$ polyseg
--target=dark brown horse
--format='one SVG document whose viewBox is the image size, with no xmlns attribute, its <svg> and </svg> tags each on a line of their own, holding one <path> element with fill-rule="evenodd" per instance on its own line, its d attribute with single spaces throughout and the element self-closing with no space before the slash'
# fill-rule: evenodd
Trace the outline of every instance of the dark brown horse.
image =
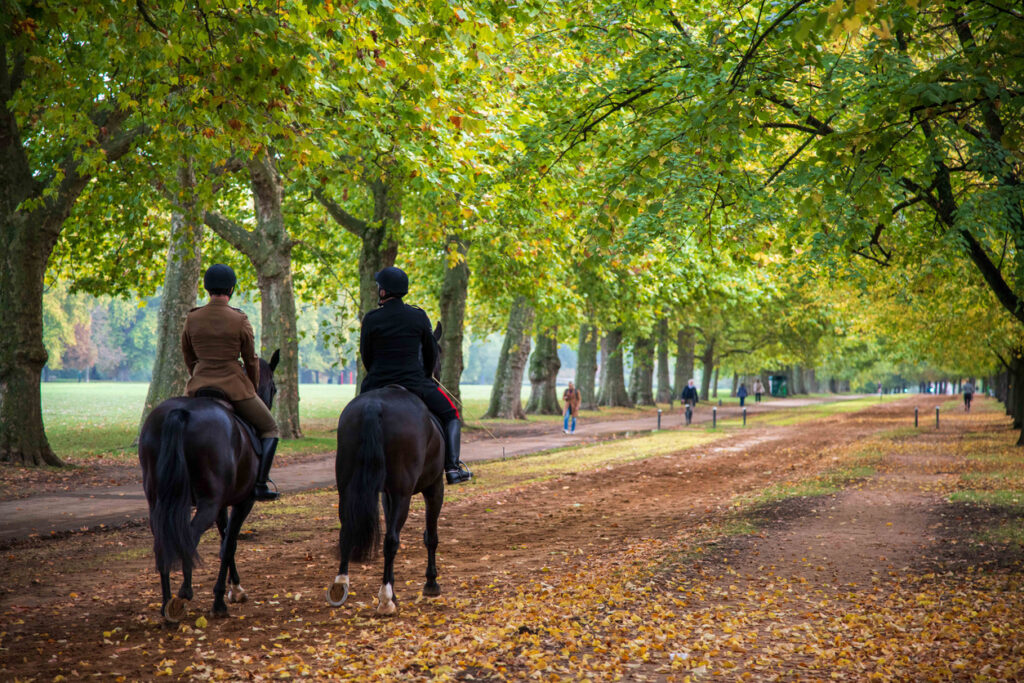
<svg viewBox="0 0 1024 683">
<path fill-rule="evenodd" d="M 193 597 L 192 570 L 197 562 L 197 546 L 202 535 L 215 522 L 221 535 L 220 568 L 214 588 L 213 617 L 225 617 L 229 613 L 225 599 L 225 580 L 229 570 L 231 583 L 228 599 L 233 603 L 247 600 L 235 564 L 237 539 L 243 523 L 253 506 L 258 459 L 250 438 L 238 424 L 227 404 L 216 399 L 179 397 L 164 401 L 153 410 L 143 425 L 139 439 L 139 457 L 143 475 L 143 484 L 149 506 L 157 568 L 160 574 L 162 597 L 161 613 L 168 623 L 177 623 L 186 615 L 188 601 Z M 280 358 L 276 350 L 269 363 L 260 359 L 260 384 L 256 394 L 270 407 L 276 390 L 272 373 Z M 178 566 L 182 569 L 183 581 L 176 598 L 171 598 L 170 571 Z"/>
<path fill-rule="evenodd" d="M 440 596 L 435 557 L 438 541 L 437 524 L 443 501 L 444 487 L 444 440 L 427 407 L 419 397 L 401 387 L 391 386 L 362 393 L 346 406 L 338 420 L 336 469 L 341 527 L 339 534 L 340 562 L 338 573 L 327 595 L 328 603 L 337 608 L 348 598 L 349 586 L 348 568 L 350 559 L 358 561 L 373 557 L 380 542 L 379 501 L 383 495 L 385 523 L 383 580 L 378 595 L 378 615 L 394 615 L 398 609 L 394 589 L 394 561 L 399 545 L 399 536 L 408 514 L 412 496 L 422 493 L 426 508 L 424 543 L 429 554 L 423 596 Z M 434 331 L 435 339 L 440 339 L 439 324 Z"/>
</svg>

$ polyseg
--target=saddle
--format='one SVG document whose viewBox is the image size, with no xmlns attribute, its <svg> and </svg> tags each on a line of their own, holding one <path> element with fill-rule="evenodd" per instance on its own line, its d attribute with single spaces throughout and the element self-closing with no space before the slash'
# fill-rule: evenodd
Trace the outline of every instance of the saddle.
<svg viewBox="0 0 1024 683">
<path fill-rule="evenodd" d="M 445 433 L 441 421 L 427 406 L 418 395 L 403 386 L 395 384 L 390 384 L 383 387 L 386 388 L 400 389 L 410 394 L 422 403 L 427 410 L 427 414 L 435 427 L 442 436 L 443 439 Z"/>
<path fill-rule="evenodd" d="M 228 397 L 222 390 L 214 387 L 204 387 L 196 391 L 194 397 L 210 399 L 216 401 L 225 407 L 233 417 L 238 425 L 247 436 L 253 449 L 258 457 L 262 458 L 262 440 L 258 435 L 255 428 L 236 413 L 233 406 Z"/>
</svg>

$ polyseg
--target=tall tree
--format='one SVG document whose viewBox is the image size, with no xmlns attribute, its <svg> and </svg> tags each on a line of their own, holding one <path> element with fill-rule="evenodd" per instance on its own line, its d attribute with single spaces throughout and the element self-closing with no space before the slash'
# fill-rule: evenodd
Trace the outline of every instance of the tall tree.
<svg viewBox="0 0 1024 683">
<path fill-rule="evenodd" d="M 492 388 L 489 406 L 484 416 L 491 418 L 525 419 L 521 398 L 523 377 L 530 351 L 530 336 L 534 320 L 534 310 L 525 297 L 521 296 L 515 300 L 509 313 L 507 329 Z"/>
<path fill-rule="evenodd" d="M 525 411 L 529 414 L 538 414 L 557 415 L 562 413 L 558 398 L 556 380 L 561 365 L 558 353 L 557 328 L 549 327 L 538 330 L 536 344 L 529 363 L 529 378 L 531 382 L 531 392 Z"/>
</svg>

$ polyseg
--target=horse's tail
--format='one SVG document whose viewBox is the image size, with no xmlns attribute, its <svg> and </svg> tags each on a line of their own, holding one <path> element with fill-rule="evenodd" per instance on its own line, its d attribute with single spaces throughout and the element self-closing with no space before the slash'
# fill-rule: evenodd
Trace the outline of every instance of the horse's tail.
<svg viewBox="0 0 1024 683">
<path fill-rule="evenodd" d="M 351 476 L 345 489 L 344 502 L 343 544 L 351 548 L 351 558 L 355 561 L 364 561 L 375 556 L 380 540 L 379 505 L 379 494 L 385 482 L 385 458 L 383 446 L 382 417 L 383 406 L 379 400 L 370 399 L 363 405 L 360 433 L 360 442 Z"/>
<path fill-rule="evenodd" d="M 154 547 L 159 572 L 168 572 L 180 562 L 183 569 L 192 569 L 196 559 L 196 549 L 191 530 L 192 494 L 189 474 L 184 451 L 184 432 L 188 423 L 189 411 L 181 409 L 170 410 L 164 419 L 161 430 L 161 440 L 156 466 L 156 499 L 152 509 L 151 525 L 154 538 Z"/>
</svg>

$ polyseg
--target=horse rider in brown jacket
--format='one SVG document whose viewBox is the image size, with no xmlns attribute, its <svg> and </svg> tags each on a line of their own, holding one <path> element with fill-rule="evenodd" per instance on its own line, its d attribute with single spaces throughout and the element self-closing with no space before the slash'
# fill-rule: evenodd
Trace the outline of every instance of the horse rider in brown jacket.
<svg viewBox="0 0 1024 683">
<path fill-rule="evenodd" d="M 185 393 L 193 398 L 198 390 L 211 387 L 223 391 L 240 417 L 254 426 L 261 439 L 262 451 L 255 489 L 255 499 L 260 500 L 275 500 L 279 494 L 266 486 L 279 438 L 278 426 L 268 407 L 255 393 L 259 383 L 259 360 L 255 350 L 253 330 L 244 312 L 228 305 L 237 280 L 234 272 L 228 265 L 214 264 L 204 274 L 204 287 L 210 295 L 210 300 L 205 306 L 194 308 L 187 315 L 181 342 L 185 363 L 190 374 Z"/>
</svg>

